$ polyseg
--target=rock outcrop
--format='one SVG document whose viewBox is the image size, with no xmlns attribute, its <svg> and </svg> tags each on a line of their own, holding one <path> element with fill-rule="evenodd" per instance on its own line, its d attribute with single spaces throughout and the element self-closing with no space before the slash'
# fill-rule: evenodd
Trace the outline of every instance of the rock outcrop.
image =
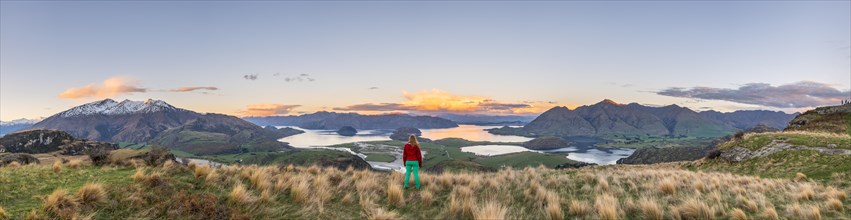
<svg viewBox="0 0 851 220">
<path fill-rule="evenodd" d="M 41 162 L 38 159 L 33 156 L 29 154 L 17 153 L 14 153 L 10 154 L 0 155 L 0 166 L 4 166 L 9 164 L 13 162 L 17 162 L 21 165 L 32 164 L 37 164 Z"/>
<path fill-rule="evenodd" d="M 547 137 L 542 137 L 536 138 L 527 142 L 523 144 L 524 147 L 531 150 L 549 150 L 569 147 L 570 143 L 562 138 L 558 137 L 553 137 L 549 136 Z"/>
<path fill-rule="evenodd" d="M 344 136 L 355 136 L 357 133 L 358 132 L 354 127 L 350 126 L 344 126 L 337 130 L 337 134 Z"/>
<path fill-rule="evenodd" d="M 419 129 L 411 127 L 402 127 L 398 128 L 389 136 L 391 140 L 403 141 L 407 142 L 410 136 L 412 135 L 417 136 L 417 140 L 421 142 L 429 142 L 432 140 L 425 138 L 421 137 L 422 133 Z"/>
<path fill-rule="evenodd" d="M 117 145 L 106 142 L 92 141 L 76 138 L 68 133 L 63 131 L 38 129 L 40 130 L 30 130 L 13 133 L 0 138 L 0 152 L 19 153 L 35 154 L 57 152 L 64 155 L 81 155 L 90 150 L 99 149 L 110 151 L 118 148 Z"/>
<path fill-rule="evenodd" d="M 715 149 L 714 146 L 707 146 L 703 147 L 680 147 L 658 148 L 653 147 L 637 149 L 633 154 L 628 157 L 619 159 L 616 164 L 650 164 L 681 161 L 691 161 L 703 158 L 711 153 Z"/>
</svg>

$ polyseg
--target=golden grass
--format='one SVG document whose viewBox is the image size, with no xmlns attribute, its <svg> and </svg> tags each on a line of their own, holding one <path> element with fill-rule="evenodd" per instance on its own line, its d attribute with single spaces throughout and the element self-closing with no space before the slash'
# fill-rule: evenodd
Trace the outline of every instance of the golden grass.
<svg viewBox="0 0 851 220">
<path fill-rule="evenodd" d="M 54 173 L 58 173 L 61 172 L 62 168 L 62 164 L 60 160 L 57 160 L 53 163 L 52 168 Z"/>
<path fill-rule="evenodd" d="M 370 220 L 389 220 L 400 219 L 396 213 L 392 211 L 388 211 L 383 209 L 377 208 L 372 211 L 368 218 Z"/>
<path fill-rule="evenodd" d="M 0 219 L 6 219 L 10 217 L 9 215 L 3 207 L 0 207 Z"/>
<path fill-rule="evenodd" d="M 144 169 L 137 168 L 135 172 L 131 177 L 136 183 L 141 182 L 145 180 L 146 178 L 145 174 L 143 170 Z"/>
<path fill-rule="evenodd" d="M 69 195 L 64 189 L 56 189 L 51 194 L 46 197 L 42 206 L 42 209 L 52 216 L 62 219 L 68 219 L 72 218 L 76 216 L 79 204 L 75 197 Z"/>
<path fill-rule="evenodd" d="M 582 201 L 572 200 L 569 205 L 568 212 L 571 216 L 582 217 L 588 215 L 591 211 L 591 206 L 586 202 Z"/>
<path fill-rule="evenodd" d="M 205 179 L 206 181 L 206 177 L 214 170 L 210 167 L 205 165 L 197 165 L 193 167 L 195 168 L 190 167 L 190 169 L 193 169 L 195 177 L 201 179 Z M 193 164 L 195 163 L 190 163 Z"/>
<path fill-rule="evenodd" d="M 77 159 L 73 159 L 75 160 L 71 160 L 68 162 L 68 166 L 69 168 L 78 169 L 82 166 L 82 161 Z"/>
<path fill-rule="evenodd" d="M 16 161 L 12 161 L 12 162 L 8 164 L 8 167 L 14 168 L 22 166 L 21 165 L 20 163 Z"/>
<path fill-rule="evenodd" d="M 488 201 L 482 206 L 474 212 L 474 219 L 479 220 L 495 220 L 506 219 L 508 211 L 506 207 L 495 201 Z"/>
<path fill-rule="evenodd" d="M 640 213 L 641 218 L 646 219 L 659 220 L 663 219 L 664 215 L 663 209 L 659 206 L 657 202 L 654 201 L 649 198 L 641 198 L 638 202 L 638 206 Z"/>
<path fill-rule="evenodd" d="M 843 204 L 840 200 L 833 198 L 831 198 L 826 201 L 826 206 L 830 209 L 835 211 L 842 212 L 844 208 Z"/>
<path fill-rule="evenodd" d="M 742 210 L 738 208 L 734 208 L 731 212 L 729 216 L 729 219 L 734 220 L 747 220 L 748 218 L 746 213 Z"/>
<path fill-rule="evenodd" d="M 81 187 L 78 191 L 76 195 L 76 199 L 83 205 L 95 205 L 101 203 L 107 202 L 107 195 L 106 191 L 102 185 L 97 183 L 88 183 Z"/>
<path fill-rule="evenodd" d="M 298 178 L 294 180 L 295 184 L 291 187 L 290 192 L 291 196 L 293 199 L 295 201 L 303 204 L 308 202 L 309 198 L 309 186 L 310 188 L 309 180 L 304 176 L 299 176 Z"/>
<path fill-rule="evenodd" d="M 804 174 L 799 172 L 797 173 L 796 174 L 796 175 L 794 179 L 795 182 L 799 182 L 803 181 L 807 179 L 807 176 Z"/>
<path fill-rule="evenodd" d="M 661 192 L 667 195 L 672 195 L 676 192 L 677 186 L 675 182 L 673 180 L 669 179 L 664 179 L 658 183 L 660 193 Z"/>
<path fill-rule="evenodd" d="M 700 200 L 695 198 L 692 198 L 687 200 L 678 206 L 676 208 L 680 216 L 684 219 L 706 219 L 708 220 L 715 219 L 714 210 L 709 206 Z"/>
<path fill-rule="evenodd" d="M 767 207 L 767 208 L 763 210 L 762 214 L 760 215 L 761 219 L 770 220 L 778 220 L 780 219 L 779 215 L 776 210 L 772 207 Z"/>
<path fill-rule="evenodd" d="M 430 206 L 434 201 L 434 194 L 429 190 L 423 190 L 425 191 L 420 192 L 420 198 L 422 203 L 426 206 Z"/>
<path fill-rule="evenodd" d="M 617 206 L 619 207 L 617 199 L 613 196 L 609 194 L 604 194 L 596 197 L 595 203 L 594 207 L 600 219 L 607 220 L 612 220 L 619 219 Z"/>
<path fill-rule="evenodd" d="M 254 198 L 253 197 L 243 184 L 239 183 L 237 183 L 232 190 L 228 195 L 228 198 L 233 202 L 239 204 L 248 204 L 254 202 Z"/>
<path fill-rule="evenodd" d="M 812 186 L 806 184 L 798 187 L 797 192 L 797 199 L 799 200 L 808 201 L 813 200 L 815 195 L 815 191 L 813 190 Z"/>
</svg>

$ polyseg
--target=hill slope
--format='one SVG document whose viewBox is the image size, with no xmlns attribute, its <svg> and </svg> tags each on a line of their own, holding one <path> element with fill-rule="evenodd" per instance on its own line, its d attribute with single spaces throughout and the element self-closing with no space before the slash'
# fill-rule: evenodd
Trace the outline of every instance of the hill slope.
<svg viewBox="0 0 851 220">
<path fill-rule="evenodd" d="M 524 127 L 517 129 L 503 128 L 490 130 L 490 132 L 497 134 L 536 136 L 595 136 L 599 137 L 626 136 L 676 136 L 699 137 L 720 137 L 734 132 L 736 129 L 724 123 L 703 117 L 698 113 L 686 108 L 674 105 L 662 107 L 649 107 L 634 103 L 626 105 L 616 103 L 610 100 L 605 100 L 591 106 L 582 106 L 572 110 L 565 107 L 555 107 L 543 113 Z"/>
<path fill-rule="evenodd" d="M 49 117 L 34 125 L 33 128 L 44 129 L 53 129 L 65 131 L 77 137 L 93 140 L 116 142 L 145 143 L 155 144 L 178 149 L 195 154 L 213 154 L 239 152 L 244 150 L 257 151 L 272 151 L 284 149 L 286 145 L 275 140 L 281 138 L 283 133 L 265 129 L 235 117 L 217 114 L 202 114 L 172 106 L 165 102 L 158 100 L 148 100 L 143 102 L 126 100 L 119 102 L 110 99 L 106 99 L 75 107 Z"/>
</svg>

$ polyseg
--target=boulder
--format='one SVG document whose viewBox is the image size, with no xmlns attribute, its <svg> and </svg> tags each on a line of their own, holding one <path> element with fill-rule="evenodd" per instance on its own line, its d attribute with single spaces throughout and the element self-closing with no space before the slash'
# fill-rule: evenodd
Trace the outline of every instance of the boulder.
<svg viewBox="0 0 851 220">
<path fill-rule="evenodd" d="M 0 156 L 0 166 L 4 166 L 13 162 L 17 162 L 22 165 L 30 164 L 32 163 L 37 164 L 41 162 L 35 157 L 29 154 L 19 153 L 11 153 L 13 154 L 8 154 Z"/>
<path fill-rule="evenodd" d="M 350 126 L 342 126 L 337 132 L 337 134 L 344 136 L 353 136 L 357 134 L 357 131 L 354 127 Z"/>
<path fill-rule="evenodd" d="M 581 162 L 577 162 L 575 163 L 567 163 L 561 164 L 556 166 L 555 169 L 563 169 L 576 168 L 580 168 L 588 166 L 594 166 L 598 164 L 593 163 Z"/>
<path fill-rule="evenodd" d="M 417 136 L 418 141 L 424 142 L 428 142 L 431 140 L 424 138 L 420 137 L 422 133 L 419 129 L 411 127 L 401 127 L 397 129 L 390 135 L 391 140 L 403 141 L 407 142 L 410 135 L 411 136 L 412 135 Z"/>
<path fill-rule="evenodd" d="M 570 143 L 562 138 L 549 136 L 547 137 L 542 137 L 536 138 L 525 143 L 523 145 L 525 148 L 533 150 L 549 150 L 569 147 Z"/>
</svg>

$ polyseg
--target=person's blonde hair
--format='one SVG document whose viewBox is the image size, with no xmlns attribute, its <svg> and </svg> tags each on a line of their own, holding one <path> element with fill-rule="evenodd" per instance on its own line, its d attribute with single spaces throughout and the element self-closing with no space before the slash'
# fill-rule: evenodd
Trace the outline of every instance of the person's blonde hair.
<svg viewBox="0 0 851 220">
<path fill-rule="evenodd" d="M 410 135 L 409 138 L 408 144 L 409 143 L 415 146 L 419 146 L 417 139 L 415 135 Z"/>
</svg>

